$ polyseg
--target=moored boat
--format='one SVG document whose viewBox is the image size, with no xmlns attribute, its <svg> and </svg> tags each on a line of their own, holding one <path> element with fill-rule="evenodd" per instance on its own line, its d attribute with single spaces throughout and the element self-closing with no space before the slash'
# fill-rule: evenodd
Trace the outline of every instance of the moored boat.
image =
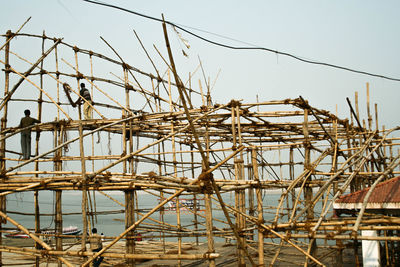
<svg viewBox="0 0 400 267">
<path fill-rule="evenodd" d="M 67 227 L 64 227 L 62 231 L 62 235 L 76 235 L 80 233 L 82 231 L 80 230 L 79 230 L 77 226 L 71 226 Z M 11 233 L 5 234 L 5 237 L 12 238 L 29 238 L 29 235 L 16 231 L 14 232 L 16 233 Z M 46 230 L 42 231 L 42 234 L 46 234 L 48 235 L 55 234 L 55 231 L 53 230 Z"/>
</svg>

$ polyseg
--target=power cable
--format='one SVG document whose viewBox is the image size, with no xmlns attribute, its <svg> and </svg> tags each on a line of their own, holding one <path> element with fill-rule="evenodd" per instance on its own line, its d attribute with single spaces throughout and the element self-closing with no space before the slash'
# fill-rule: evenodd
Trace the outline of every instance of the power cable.
<svg viewBox="0 0 400 267">
<path fill-rule="evenodd" d="M 177 28 L 197 38 L 214 45 L 230 49 L 237 50 L 260 50 L 269 52 L 289 57 L 305 63 L 324 66 L 342 70 L 351 72 L 394 81 L 400 82 L 400 78 L 396 78 L 390 77 L 384 75 L 376 74 L 364 71 L 357 70 L 350 68 L 328 63 L 311 60 L 305 59 L 295 55 L 289 53 L 271 49 L 263 47 L 243 47 L 233 46 L 217 42 L 206 38 L 185 29 L 190 27 L 186 26 L 180 26 L 179 25 L 169 21 L 164 21 L 160 19 L 137 12 L 130 10 L 117 6 L 105 3 L 91 0 L 82 0 L 82 1 L 90 3 L 104 6 L 117 9 L 126 12 L 139 16 L 152 20 L 159 22 L 164 22 L 167 24 Z M 217 34 L 213 34 L 218 36 L 223 37 L 223 36 Z M 232 40 L 239 41 L 231 38 L 227 38 Z"/>
</svg>

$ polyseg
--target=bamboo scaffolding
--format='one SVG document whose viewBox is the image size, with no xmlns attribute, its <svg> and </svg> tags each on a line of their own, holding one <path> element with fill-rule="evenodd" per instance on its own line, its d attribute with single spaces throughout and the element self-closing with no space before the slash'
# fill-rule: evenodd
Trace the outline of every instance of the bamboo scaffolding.
<svg viewBox="0 0 400 267">
<path fill-rule="evenodd" d="M 118 59 L 113 59 L 96 52 L 71 45 L 59 38 L 23 33 L 8 31 L 0 50 L 4 53 L 4 96 L 1 100 L 0 158 L 1 168 L 0 199 L 0 232 L 7 234 L 27 234 L 36 244 L 36 249 L 4 245 L 8 238 L 0 237 L 0 261 L 4 261 L 2 252 L 19 254 L 39 266 L 45 254 L 53 262 L 87 266 L 98 256 L 105 256 L 110 263 L 123 263 L 133 266 L 139 260 L 163 260 L 167 264 L 182 266 L 184 261 L 205 262 L 210 266 L 217 266 L 226 255 L 219 241 L 233 242 L 229 261 L 235 261 L 238 266 L 263 266 L 267 264 L 332 265 L 329 259 L 334 254 L 339 267 L 348 248 L 357 253 L 360 240 L 375 240 L 384 242 L 386 261 L 395 261 L 398 256 L 394 251 L 400 240 L 397 234 L 400 230 L 398 212 L 373 214 L 366 210 L 368 199 L 378 184 L 399 174 L 399 127 L 379 130 L 377 104 L 374 117 L 370 110 L 370 88 L 367 82 L 367 116 L 362 126 L 357 92 L 355 96 L 355 110 L 348 100 L 351 111 L 351 122 L 327 111 L 312 106 L 303 98 L 249 102 L 234 100 L 226 104 L 212 104 L 210 91 L 212 86 L 201 61 L 185 83 L 178 73 L 165 23 L 162 24 L 168 58 L 155 48 L 165 71 L 158 67 L 134 30 L 135 37 L 151 64 L 154 74 L 136 68 L 105 39 L 101 38 Z M 83 78 L 91 85 L 91 95 L 96 94 L 95 110 L 101 119 L 83 120 L 80 108 L 74 116 L 70 115 L 72 99 L 68 94 L 60 96 L 59 87 L 75 80 L 78 85 Z M 86 234 L 101 221 L 97 216 L 108 216 L 116 214 L 115 222 L 125 221 L 124 229 L 121 233 L 106 236 L 105 246 L 97 253 L 86 252 Z M 341 195 L 371 186 L 358 215 L 339 218 L 331 216 L 333 202 Z M 47 108 L 51 107 L 57 119 L 22 129 L 9 127 L 10 109 L 27 103 L 37 105 L 38 120 L 48 121 Z M 26 161 L 18 160 L 20 153 L 13 145 L 17 134 L 27 130 L 36 132 L 34 157 Z M 79 215 L 83 233 L 76 237 L 74 250 L 66 249 L 61 228 L 68 216 Z M 32 59 L 21 57 L 17 51 L 11 51 L 17 35 L 41 43 L 41 57 Z M 22 192 L 33 192 L 34 213 L 5 209 L 6 198 Z M 81 191 L 80 211 L 72 212 L 63 211 L 66 190 Z M 41 208 L 39 193 L 50 190 L 55 192 L 54 210 L 50 212 Z M 12 220 L 6 213 L 21 217 L 34 216 L 34 229 L 29 229 L 13 219 L 13 227 L 4 228 L 4 222 Z M 20 86 L 25 80 L 37 89 L 37 94 L 27 99 L 19 96 Z M 43 219 L 55 217 L 54 234 L 43 233 Z M 99 207 L 99 195 L 123 208 L 107 210 Z M 106 69 L 118 69 L 109 80 L 94 64 L 99 59 Z M 150 243 L 152 238 L 160 239 L 159 247 L 143 249 L 139 237 Z M 193 254 L 186 254 L 188 239 L 203 251 Z M 142 193 L 157 199 L 150 208 L 143 206 Z M 54 238 L 55 251 L 46 247 L 39 237 Z M 361 235 L 362 230 L 382 231 L 382 236 L 370 237 Z M 124 192 L 125 201 L 113 197 L 105 191 Z M 42 61 L 54 52 L 56 65 Z M 301 255 L 298 262 L 288 259 L 291 255 Z M 29 70 L 20 71 L 21 61 Z M 273 245 L 266 242 L 266 238 L 274 239 Z M 191 205 L 185 203 L 185 198 L 195 202 Z M 59 67 L 58 58 L 62 58 L 64 65 Z M 330 250 L 319 254 L 317 248 Z M 84 65 L 90 66 L 90 71 L 84 71 Z M 107 144 L 108 139 L 108 154 L 103 152 Z"/>
</svg>

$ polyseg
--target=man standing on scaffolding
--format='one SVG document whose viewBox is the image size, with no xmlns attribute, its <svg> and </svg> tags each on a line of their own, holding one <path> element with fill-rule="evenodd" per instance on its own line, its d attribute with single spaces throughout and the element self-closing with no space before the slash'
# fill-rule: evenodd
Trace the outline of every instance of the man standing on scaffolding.
<svg viewBox="0 0 400 267">
<path fill-rule="evenodd" d="M 21 131 L 21 149 L 22 155 L 24 160 L 29 160 L 29 159 L 31 155 L 31 128 Z M 31 126 L 36 123 L 40 123 L 40 121 L 34 118 L 30 117 L 30 111 L 31 110 L 27 109 L 24 112 L 25 116 L 21 120 L 19 126 L 19 128 L 25 128 Z"/>
<path fill-rule="evenodd" d="M 80 105 L 82 101 L 83 103 L 84 101 L 83 108 L 83 112 L 85 120 L 87 120 L 92 119 L 93 115 L 93 107 L 92 109 L 93 102 L 91 98 L 89 90 L 86 88 L 84 83 L 82 83 L 80 84 L 81 88 L 79 93 L 81 97 L 75 102 L 75 105 Z M 82 100 L 85 99 L 86 101 Z"/>
</svg>

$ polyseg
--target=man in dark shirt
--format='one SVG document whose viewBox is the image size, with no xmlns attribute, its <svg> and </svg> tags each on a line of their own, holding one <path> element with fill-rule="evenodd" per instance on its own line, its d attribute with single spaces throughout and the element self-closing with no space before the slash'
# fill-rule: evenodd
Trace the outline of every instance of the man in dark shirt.
<svg viewBox="0 0 400 267">
<path fill-rule="evenodd" d="M 89 90 L 86 88 L 84 83 L 82 83 L 80 84 L 81 88 L 79 93 L 81 97 L 77 100 L 75 104 L 78 105 L 82 103 L 80 102 L 84 102 L 83 105 L 83 112 L 85 120 L 92 119 L 92 115 L 93 111 L 92 107 L 93 103 L 91 98 Z M 86 101 L 82 100 L 85 99 Z"/>
<path fill-rule="evenodd" d="M 30 158 L 31 154 L 31 128 L 27 129 L 26 129 L 21 132 L 21 147 L 23 158 L 24 160 L 28 160 Z M 29 111 L 28 109 L 24 111 L 25 117 L 22 118 L 19 125 L 19 128 L 25 128 L 30 126 L 36 123 L 40 123 L 40 121 L 34 118 L 30 117 L 30 109 Z"/>
</svg>

